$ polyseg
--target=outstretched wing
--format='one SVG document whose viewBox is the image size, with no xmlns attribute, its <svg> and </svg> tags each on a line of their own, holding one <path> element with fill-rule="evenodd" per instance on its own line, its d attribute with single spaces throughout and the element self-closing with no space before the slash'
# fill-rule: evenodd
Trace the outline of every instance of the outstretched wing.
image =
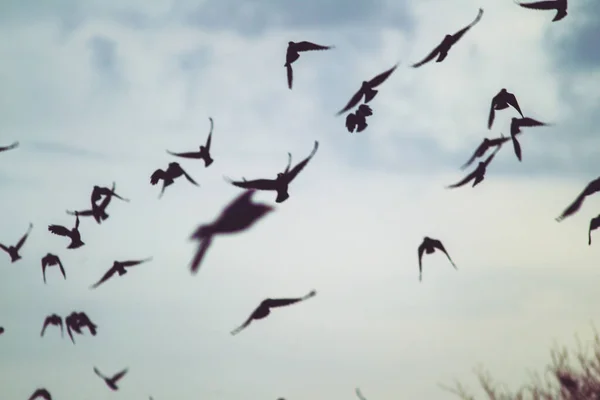
<svg viewBox="0 0 600 400">
<path fill-rule="evenodd" d="M 210 129 L 209 133 L 205 146 L 206 150 L 209 152 L 210 150 L 212 138 L 212 135 L 214 126 L 214 122 L 212 118 L 213 117 L 209 117 L 210 125 Z"/>
<path fill-rule="evenodd" d="M 264 179 L 260 179 L 247 181 L 247 180 L 238 181 L 234 181 L 229 178 L 225 177 L 225 179 L 231 184 L 238 187 L 246 189 L 269 190 L 277 190 L 276 180 Z"/>
<path fill-rule="evenodd" d="M 30 223 L 27 231 L 15 246 L 17 250 L 20 250 L 21 246 L 22 247 L 31 231 L 33 227 L 33 225 L 34 224 Z"/>
<path fill-rule="evenodd" d="M 355 392 L 357 396 L 360 400 L 366 400 L 366 399 L 362 394 L 359 388 L 357 388 L 356 387 Z"/>
<path fill-rule="evenodd" d="M 432 50 L 424 59 L 419 62 L 412 65 L 412 68 L 417 68 L 429 62 L 435 58 L 438 54 L 440 50 L 442 44 L 440 43 L 437 47 Z"/>
<path fill-rule="evenodd" d="M 19 142 L 17 141 L 12 144 L 7 146 L 1 147 L 0 148 L 0 152 L 5 151 L 7 151 L 15 148 L 19 146 Z"/>
<path fill-rule="evenodd" d="M 461 39 L 464 34 L 480 21 L 482 16 L 484 12 L 482 8 L 479 8 L 478 14 L 474 21 L 467 26 L 452 35 L 451 40 L 451 45 L 453 45 Z"/>
<path fill-rule="evenodd" d="M 321 50 L 325 50 L 333 48 L 333 46 L 324 46 L 316 44 L 311 42 L 306 41 L 303 41 L 299 42 L 294 45 L 294 49 L 298 52 L 310 51 Z"/>
<path fill-rule="evenodd" d="M 530 3 L 523 3 L 517 2 L 515 3 L 524 8 L 540 10 L 547 10 L 556 9 L 557 7 L 556 8 L 557 1 L 553 0 L 551 1 L 542 1 Z"/>
<path fill-rule="evenodd" d="M 444 247 L 444 246 L 441 241 L 437 240 L 433 239 L 435 240 L 432 240 L 432 245 L 436 248 L 443 252 L 447 257 L 456 270 L 457 268 L 450 256 Z"/>
<path fill-rule="evenodd" d="M 102 277 L 99 281 L 91 286 L 90 289 L 94 289 L 112 277 L 117 271 L 115 268 L 111 267 Z"/>
<path fill-rule="evenodd" d="M 396 63 L 395 65 L 386 71 L 376 76 L 372 79 L 369 82 L 370 87 L 374 88 L 380 85 L 389 78 L 390 75 L 395 71 L 399 64 L 400 63 Z"/>
<path fill-rule="evenodd" d="M 515 154 L 518 160 L 521 161 L 522 161 L 522 152 L 520 144 L 516 136 L 514 135 L 511 136 L 511 137 Z"/>
<path fill-rule="evenodd" d="M 44 321 L 42 329 L 40 335 L 40 337 L 44 337 L 43 336 L 48 325 L 50 324 L 51 316 L 47 316 Z"/>
<path fill-rule="evenodd" d="M 357 121 L 358 117 L 353 113 L 349 113 L 346 118 L 345 125 L 348 131 L 351 133 L 355 130 L 357 123 Z"/>
<path fill-rule="evenodd" d="M 63 226 L 57 225 L 48 225 L 48 230 L 52 233 L 57 235 L 62 236 L 68 237 L 70 234 L 70 230 Z"/>
<path fill-rule="evenodd" d="M 293 79 L 293 70 L 291 64 L 287 64 L 286 66 L 286 70 L 288 86 L 289 89 L 292 89 Z"/>
<path fill-rule="evenodd" d="M 125 368 L 125 369 L 114 375 L 111 380 L 115 383 L 119 380 L 127 373 L 128 369 L 129 368 Z"/>
<path fill-rule="evenodd" d="M 462 180 L 459 182 L 452 185 L 447 186 L 447 188 L 455 188 L 460 187 L 466 184 L 474 178 L 475 178 L 477 174 L 477 170 L 475 170 Z"/>
<path fill-rule="evenodd" d="M 164 179 L 165 177 L 165 171 L 164 171 L 161 169 L 157 169 L 151 176 L 150 181 L 152 185 L 156 185 L 160 179 Z"/>
<path fill-rule="evenodd" d="M 298 164 L 286 174 L 286 178 L 289 184 L 298 174 L 308 163 L 316 153 L 318 149 L 319 143 L 318 141 L 315 141 L 313 150 L 312 151 L 308 157 Z"/>
<path fill-rule="evenodd" d="M 422 258 L 425 251 L 425 242 L 423 242 L 418 248 L 418 252 L 419 270 L 419 280 L 421 280 L 422 274 Z"/>
<path fill-rule="evenodd" d="M 339 111 L 336 115 L 340 115 L 346 112 L 356 106 L 359 102 L 363 95 L 363 93 L 362 88 L 355 93 L 343 109 Z"/>
<path fill-rule="evenodd" d="M 496 154 L 497 154 L 501 147 L 502 146 L 498 146 L 494 151 L 484 162 L 485 166 L 487 167 L 491 162 L 494 158 Z"/>
<path fill-rule="evenodd" d="M 474 160 L 478 157 L 483 156 L 487 150 L 489 145 L 484 141 L 484 142 L 480 144 L 471 157 L 466 163 L 461 166 L 461 169 L 465 170 L 464 169 L 472 164 Z"/>
<path fill-rule="evenodd" d="M 510 93 L 506 95 L 506 99 L 507 103 L 513 107 L 514 109 L 518 111 L 522 118 L 523 117 L 524 117 L 519 105 L 517 99 L 515 95 L 511 93 Z"/>
<path fill-rule="evenodd" d="M 120 262 L 120 264 L 124 267 L 129 267 L 138 265 L 152 260 L 154 258 L 150 257 L 145 259 L 139 260 L 135 260 Z"/>
<path fill-rule="evenodd" d="M 529 127 L 542 126 L 547 125 L 547 124 L 528 117 L 525 117 L 519 120 L 518 119 L 518 123 L 519 127 Z"/>
<path fill-rule="evenodd" d="M 97 375 L 101 378 L 103 379 L 107 379 L 106 378 L 94 365 L 93 369 L 96 374 Z"/>
<path fill-rule="evenodd" d="M 179 157 L 191 159 L 200 159 L 200 152 L 187 152 L 177 153 L 166 150 L 168 154 Z M 157 181 L 162 178 L 163 174 L 157 174 L 158 171 L 163 171 L 161 170 L 157 170 L 152 176 L 150 180 L 154 179 Z"/>
<path fill-rule="evenodd" d="M 182 172 L 186 179 L 191 183 L 197 186 L 199 186 L 199 185 L 185 170 L 181 169 Z"/>
<path fill-rule="evenodd" d="M 235 335 L 237 334 L 247 327 L 248 327 L 251 322 L 252 322 L 254 314 L 256 310 L 255 310 L 245 322 L 237 328 L 232 331 L 231 330 L 231 335 Z"/>
<path fill-rule="evenodd" d="M 494 97 L 491 103 L 488 119 L 488 129 L 491 129 L 492 126 L 494 121 L 495 115 L 495 108 L 494 110 L 495 101 L 496 97 Z"/>
</svg>

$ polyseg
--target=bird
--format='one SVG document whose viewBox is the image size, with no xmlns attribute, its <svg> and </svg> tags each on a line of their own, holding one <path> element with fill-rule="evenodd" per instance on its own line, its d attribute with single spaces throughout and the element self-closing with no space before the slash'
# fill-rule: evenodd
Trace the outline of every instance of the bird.
<svg viewBox="0 0 600 400">
<path fill-rule="evenodd" d="M 119 195 L 115 191 L 115 187 L 116 183 L 114 181 L 112 190 L 107 187 L 102 187 L 95 185 L 93 188 L 91 195 L 91 200 L 92 210 L 99 208 L 97 203 L 101 200 L 102 196 L 106 196 L 111 197 L 113 196 L 125 202 L 130 202 L 130 200 Z"/>
<path fill-rule="evenodd" d="M 262 301 L 259 306 L 255 309 L 247 320 L 240 326 L 232 331 L 230 335 L 236 335 L 244 329 L 254 320 L 258 320 L 266 318 L 270 313 L 270 309 L 273 308 L 286 306 L 300 302 L 308 299 L 315 296 L 317 291 L 311 290 L 308 294 L 302 297 L 298 298 L 292 298 L 272 299 L 268 298 Z"/>
<path fill-rule="evenodd" d="M 22 258 L 19 252 L 29 235 L 33 227 L 31 222 L 27 231 L 21 238 L 15 246 L 7 246 L 0 243 L 0 249 L 1 249 L 8 253 L 11 259 L 11 263 L 15 262 Z"/>
<path fill-rule="evenodd" d="M 484 138 L 482 142 L 467 162 L 460 167 L 464 170 L 464 169 L 472 164 L 475 159 L 479 157 L 483 157 L 487 151 L 491 147 L 500 146 L 510 140 L 510 138 L 506 137 L 502 134 L 499 138 L 490 139 Z"/>
<path fill-rule="evenodd" d="M 541 1 L 529 3 L 524 3 L 513 1 L 518 5 L 524 8 L 539 10 L 556 10 L 556 14 L 552 21 L 552 22 L 556 22 L 561 20 L 568 15 L 567 14 L 568 3 L 567 0 L 549 0 L 545 1 Z"/>
<path fill-rule="evenodd" d="M 80 223 L 79 216 L 76 212 L 76 220 L 75 225 L 71 230 L 65 227 L 60 225 L 49 225 L 48 230 L 53 234 L 65 237 L 69 237 L 71 241 L 67 248 L 68 249 L 76 249 L 86 244 L 81 240 L 80 233 L 78 229 Z"/>
<path fill-rule="evenodd" d="M 594 230 L 598 229 L 600 226 L 600 213 L 599 215 L 595 217 L 590 220 L 588 236 L 588 245 L 591 245 L 591 232 Z"/>
<path fill-rule="evenodd" d="M 326 50 L 334 48 L 334 46 L 325 46 L 306 41 L 297 42 L 289 41 L 286 53 L 286 62 L 283 67 L 286 67 L 288 85 L 289 89 L 292 89 L 293 75 L 292 65 L 300 56 L 299 52 L 311 51 L 320 50 L 318 51 Z"/>
<path fill-rule="evenodd" d="M 227 177 L 224 177 L 226 181 L 235 186 L 245 189 L 251 189 L 271 191 L 277 191 L 276 203 L 281 203 L 289 198 L 288 188 L 290 183 L 294 180 L 301 170 L 305 168 L 308 163 L 316 153 L 319 146 L 319 142 L 315 140 L 313 149 L 309 156 L 307 157 L 290 170 L 292 159 L 291 153 L 288 152 L 288 164 L 284 172 L 278 173 L 276 179 L 259 179 L 247 181 L 243 177 L 241 181 L 234 181 Z"/>
<path fill-rule="evenodd" d="M 112 277 L 116 273 L 121 276 L 127 273 L 126 267 L 130 267 L 138 265 L 152 260 L 152 257 L 146 259 L 131 261 L 114 261 L 112 266 L 102 277 L 99 281 L 90 287 L 90 289 L 94 289 Z"/>
<path fill-rule="evenodd" d="M 7 146 L 0 146 L 0 152 L 2 152 L 14 149 L 18 147 L 19 146 L 19 142 L 17 141 Z"/>
<path fill-rule="evenodd" d="M 556 218 L 556 222 L 560 222 L 566 218 L 576 213 L 581 207 L 586 197 L 600 191 L 600 176 L 590 182 L 571 204 L 566 208 L 560 216 Z"/>
<path fill-rule="evenodd" d="M 152 185 L 156 185 L 162 178 L 163 184 L 159 197 L 161 198 L 166 188 L 167 187 L 174 183 L 174 180 L 179 177 L 183 176 L 191 183 L 197 186 L 200 186 L 194 180 L 179 164 L 175 162 L 170 162 L 166 170 L 158 169 L 151 175 L 150 181 Z"/>
<path fill-rule="evenodd" d="M 495 110 L 503 110 L 511 106 L 518 111 L 520 115 L 524 118 L 524 116 L 521 110 L 515 95 L 509 92 L 504 88 L 502 88 L 499 93 L 494 96 L 491 102 L 490 110 L 488 120 L 488 129 L 491 129 L 495 116 Z"/>
<path fill-rule="evenodd" d="M 43 337 L 45 333 L 46 328 L 50 325 L 53 325 L 61 328 L 61 337 L 64 337 L 64 329 L 62 317 L 56 314 L 51 314 L 46 317 L 43 324 L 42 331 L 41 329 L 40 337 Z"/>
<path fill-rule="evenodd" d="M 214 222 L 207 224 L 200 225 L 191 236 L 189 240 L 195 240 L 200 242 L 195 255 L 190 265 L 190 270 L 192 274 L 196 274 L 205 255 L 215 235 L 233 234 L 241 232 L 248 229 L 263 217 L 275 209 L 267 204 L 253 202 L 252 197 L 255 192 L 254 190 L 246 190 L 227 205 Z"/>
<path fill-rule="evenodd" d="M 40 388 L 35 390 L 33 394 L 30 396 L 28 400 L 35 400 L 39 398 L 43 399 L 44 400 L 52 400 L 52 397 L 48 390 L 44 388 Z"/>
<path fill-rule="evenodd" d="M 106 384 L 111 390 L 115 391 L 119 389 L 117 385 L 117 382 L 127 373 L 128 369 L 129 368 L 126 368 L 118 373 L 111 377 L 110 378 L 105 376 L 95 367 L 94 366 L 94 371 L 99 377 L 103 379 Z"/>
<path fill-rule="evenodd" d="M 480 161 L 476 169 L 461 181 L 455 184 L 447 186 L 447 188 L 456 188 L 462 186 L 466 184 L 470 181 L 474 179 L 472 187 L 474 187 L 484 180 L 487 168 L 490 163 L 493 159 L 496 154 L 500 149 L 502 145 L 499 145 L 496 149 L 486 160 L 482 162 Z"/>
<path fill-rule="evenodd" d="M 87 315 L 83 312 L 75 312 L 75 311 L 65 318 L 65 324 L 67 327 L 67 332 L 75 345 L 74 337 L 73 339 L 72 331 L 78 334 L 83 334 L 81 330 L 82 327 L 87 327 L 90 333 L 95 337 L 97 333 L 97 325 L 92 322 Z"/>
<path fill-rule="evenodd" d="M 66 274 L 64 268 L 60 259 L 58 256 L 51 253 L 47 253 L 41 260 L 41 261 L 43 276 L 44 283 L 46 283 L 46 268 L 49 266 L 54 266 L 58 265 L 63 276 L 65 280 L 66 278 Z"/>
<path fill-rule="evenodd" d="M 346 118 L 346 127 L 350 133 L 354 132 L 355 128 L 357 133 L 363 131 L 368 125 L 366 122 L 366 116 L 372 116 L 372 108 L 365 104 L 361 104 L 355 113 L 349 113 Z"/>
<path fill-rule="evenodd" d="M 351 98 L 345 107 L 336 114 L 338 116 L 346 112 L 351 109 L 358 104 L 364 95 L 364 104 L 368 103 L 377 95 L 378 91 L 373 88 L 377 87 L 387 80 L 391 74 L 395 71 L 399 64 L 397 62 L 394 66 L 382 73 L 376 76 L 369 81 L 363 81 L 360 88 Z"/>
<path fill-rule="evenodd" d="M 417 63 L 412 65 L 413 68 L 417 68 L 433 60 L 436 56 L 438 57 L 436 61 L 438 63 L 443 61 L 447 57 L 448 53 L 453 46 L 463 37 L 463 35 L 479 22 L 484 12 L 482 8 L 479 8 L 478 14 L 474 21 L 470 24 L 452 35 L 446 35 L 440 44 L 427 56 L 421 61 Z"/>
<path fill-rule="evenodd" d="M 199 151 L 195 152 L 189 152 L 177 153 L 167 150 L 167 153 L 179 157 L 193 159 L 202 159 L 205 164 L 205 168 L 211 165 L 215 161 L 211 158 L 210 151 L 212 135 L 214 125 L 212 117 L 209 117 L 210 123 L 210 129 L 208 137 L 206 142 L 204 146 L 199 146 Z"/>
<path fill-rule="evenodd" d="M 0 326 L 0 335 L 4 333 L 5 331 L 5 329 L 4 328 Z"/>
<path fill-rule="evenodd" d="M 424 253 L 429 254 L 434 253 L 436 249 L 440 250 L 445 254 L 452 265 L 456 270 L 458 269 L 456 266 L 440 240 L 435 239 L 425 236 L 422 242 L 418 247 L 419 269 L 419 281 L 422 281 L 422 257 Z"/>
<path fill-rule="evenodd" d="M 355 392 L 357 396 L 360 400 L 366 400 L 366 399 L 362 394 L 359 388 L 357 388 L 356 387 Z"/>
<path fill-rule="evenodd" d="M 73 211 L 67 210 L 66 213 L 70 215 L 83 217 L 88 216 L 93 216 L 97 223 L 101 224 L 102 221 L 106 220 L 110 216 L 106 213 L 106 209 L 110 203 L 113 196 L 112 194 L 104 196 L 101 202 L 94 207 L 94 203 L 92 204 L 92 208 L 88 210 L 78 211 Z M 116 186 L 115 182 L 113 182 L 111 193 L 115 190 Z"/>
<path fill-rule="evenodd" d="M 522 154 L 521 147 L 516 136 L 522 133 L 521 128 L 524 127 L 528 127 L 547 126 L 551 124 L 541 122 L 531 118 L 527 117 L 521 118 L 512 118 L 511 121 L 510 132 L 511 130 L 511 138 L 516 156 L 519 161 L 522 161 Z"/>
</svg>

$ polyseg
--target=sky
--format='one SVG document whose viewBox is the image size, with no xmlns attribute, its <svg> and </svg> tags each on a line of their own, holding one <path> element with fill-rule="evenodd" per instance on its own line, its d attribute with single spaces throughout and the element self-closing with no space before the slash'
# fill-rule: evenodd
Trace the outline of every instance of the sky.
<svg viewBox="0 0 600 400">
<path fill-rule="evenodd" d="M 20 148 L 0 154 L 0 178 L 3 212 L 0 243 L 15 244 L 31 222 L 35 226 L 22 251 L 23 259 L 11 265 L 8 255 L 0 253 L 0 324 L 6 331 L 0 338 L 0 399 L 26 399 L 37 387 L 46 387 L 56 399 L 221 399 L 349 399 L 359 386 L 367 399 L 452 399 L 438 386 L 458 379 L 479 394 L 473 370 L 480 364 L 511 389 L 527 381 L 529 371 L 543 371 L 553 344 L 574 345 L 575 337 L 592 338 L 591 323 L 598 322 L 600 234 L 590 247 L 587 242 L 588 221 L 600 212 L 600 198 L 588 198 L 579 213 L 559 223 L 554 220 L 599 172 L 600 139 L 595 128 L 600 121 L 600 57 L 597 49 L 599 1 L 570 2 L 568 17 L 552 24 L 553 13 L 524 10 L 509 1 L 485 3 L 483 18 L 451 51 L 445 61 L 412 69 L 446 34 L 456 32 L 474 19 L 481 4 L 473 0 L 408 2 L 377 0 L 349 5 L 341 0 L 274 1 L 190 0 L 58 0 L 53 2 L 27 1 L 0 3 L 0 49 L 0 146 L 19 140 Z M 242 190 L 227 184 L 222 177 L 269 178 L 284 168 L 290 151 L 296 163 L 309 154 L 316 139 L 320 144 L 317 154 L 292 184 L 288 201 L 275 205 L 273 193 L 258 193 L 254 198 L 277 208 L 246 233 L 216 239 L 196 276 L 188 270 L 196 245 L 188 238 L 199 224 L 209 222 Z M 503 87 L 516 95 L 525 115 L 553 125 L 526 130 L 520 139 L 524 160 L 519 164 L 509 143 L 489 166 L 485 181 L 475 188 L 444 189 L 470 172 L 459 169 L 485 137 L 507 136 L 514 109 L 498 111 L 492 131 L 486 126 L 490 100 Z M 132 202 L 111 201 L 104 224 L 82 219 L 80 229 L 85 246 L 67 251 L 68 240 L 48 233 L 48 224 L 74 224 L 64 210 L 87 208 L 93 185 L 111 186 Z M 334 117 L 363 82 L 399 62 L 399 66 L 370 104 L 374 113 L 365 132 L 349 134 L 341 117 Z M 213 117 L 212 166 L 191 160 L 179 161 L 201 187 L 178 181 L 158 200 L 159 188 L 149 185 L 150 174 L 175 160 L 164 151 L 193 151 L 205 140 Z M 98 326 L 98 336 L 76 336 L 76 346 L 54 328 L 39 336 L 46 314 L 64 315 L 83 310 Z M 299 297 L 316 289 L 314 299 L 276 311 L 236 336 L 229 335 L 267 297 Z M 294 64 L 294 89 L 287 89 L 284 64 L 289 40 L 337 46 L 330 51 L 306 53 Z M 442 254 L 425 255 L 422 283 L 418 281 L 417 248 L 425 235 L 442 240 L 459 269 L 454 270 Z M 93 291 L 88 288 L 117 260 L 154 258 Z M 43 284 L 40 260 L 48 251 L 62 258 L 68 279 L 51 267 Z M 129 367 L 118 392 L 111 392 L 93 372 L 94 365 L 108 376 Z"/>
</svg>

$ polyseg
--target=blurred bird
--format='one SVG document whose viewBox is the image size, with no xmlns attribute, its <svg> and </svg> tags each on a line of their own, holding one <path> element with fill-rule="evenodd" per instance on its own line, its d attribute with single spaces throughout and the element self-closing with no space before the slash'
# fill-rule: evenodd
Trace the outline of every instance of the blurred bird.
<svg viewBox="0 0 600 400">
<path fill-rule="evenodd" d="M 44 400 L 52 400 L 52 397 L 50 393 L 44 388 L 38 388 L 40 389 L 36 389 L 34 393 L 30 396 L 28 400 L 35 400 L 39 398 L 43 399 Z"/>
<path fill-rule="evenodd" d="M 447 186 L 447 188 L 456 188 L 462 186 L 474 179 L 472 187 L 474 187 L 484 180 L 486 172 L 488 166 L 502 146 L 500 144 L 496 149 L 486 160 L 482 162 L 480 161 L 476 169 L 461 181 L 455 184 Z"/>
<path fill-rule="evenodd" d="M 179 164 L 175 162 L 170 162 L 166 170 L 158 169 L 151 175 L 150 181 L 152 185 L 156 185 L 159 181 L 159 180 L 163 180 L 163 185 L 159 197 L 160 198 L 162 197 L 166 188 L 167 187 L 174 183 L 175 179 L 183 176 L 191 183 L 197 186 L 200 186 L 191 177 Z"/>
<path fill-rule="evenodd" d="M 581 207 L 586 197 L 600 191 L 600 176 L 590 182 L 585 188 L 577 197 L 563 212 L 560 216 L 556 218 L 556 221 L 560 222 L 567 217 L 576 213 Z"/>
<path fill-rule="evenodd" d="M 44 336 L 46 328 L 50 325 L 53 325 L 61 328 L 61 337 L 64 337 L 64 328 L 62 319 L 59 315 L 55 314 L 51 314 L 46 317 L 44 321 L 42 329 L 40 335 L 42 337 Z"/>
<path fill-rule="evenodd" d="M 115 187 L 116 183 L 114 181 L 112 190 L 107 187 L 102 187 L 95 185 L 92 190 L 91 199 L 92 210 L 96 209 L 100 206 L 96 203 L 101 200 L 102 196 L 109 197 L 115 197 L 125 202 L 129 202 L 130 200 L 119 195 L 115 191 Z"/>
<path fill-rule="evenodd" d="M 429 254 L 434 253 L 436 249 L 440 250 L 445 254 L 452 265 L 456 270 L 457 268 L 453 261 L 444 247 L 441 241 L 427 237 L 424 237 L 423 241 L 418 248 L 419 268 L 419 281 L 423 280 L 422 279 L 422 257 L 424 253 Z"/>
<path fill-rule="evenodd" d="M 6 246 L 0 243 L 0 249 L 4 250 L 9 255 L 11 259 L 11 264 L 22 258 L 19 252 L 25 242 L 33 227 L 33 224 L 30 223 L 27 231 L 21 238 L 15 246 Z"/>
<path fill-rule="evenodd" d="M 51 253 L 47 253 L 41 260 L 41 261 L 43 276 L 44 283 L 46 283 L 46 268 L 49 266 L 54 266 L 58 265 L 63 276 L 66 281 L 66 274 L 61 261 L 59 257 Z"/>
<path fill-rule="evenodd" d="M 313 43 L 307 41 L 297 42 L 289 41 L 286 53 L 286 62 L 284 65 L 286 68 L 288 85 L 289 89 L 292 89 L 293 75 L 292 65 L 300 56 L 299 52 L 312 51 L 319 50 L 326 50 L 334 48 L 334 46 L 324 46 Z"/>
<path fill-rule="evenodd" d="M 0 335 L 4 333 L 5 331 L 5 329 L 4 328 L 0 326 Z"/>
<path fill-rule="evenodd" d="M 104 380 L 106 384 L 111 390 L 115 391 L 119 389 L 117 385 L 116 385 L 119 380 L 126 374 L 128 370 L 127 368 L 119 372 L 110 378 L 105 376 L 95 367 L 94 366 L 94 371 L 98 376 Z"/>
<path fill-rule="evenodd" d="M 591 232 L 594 230 L 598 229 L 600 226 L 600 213 L 599 215 L 595 217 L 590 220 L 588 236 L 588 245 L 591 245 Z"/>
<path fill-rule="evenodd" d="M 75 343 L 72 332 L 79 334 L 83 334 L 81 330 L 82 327 L 87 327 L 90 333 L 95 337 L 97 333 L 97 325 L 92 322 L 87 315 L 83 312 L 73 312 L 65 318 L 65 324 L 67 327 L 67 332 L 75 345 Z"/>
<path fill-rule="evenodd" d="M 505 137 L 501 133 L 501 137 L 492 139 L 484 138 L 482 142 L 476 150 L 471 157 L 465 164 L 461 166 L 461 169 L 464 169 L 472 164 L 475 159 L 479 157 L 483 157 L 487 151 L 491 147 L 499 147 L 511 139 L 506 137 Z"/>
<path fill-rule="evenodd" d="M 506 109 L 511 106 L 518 111 L 520 115 L 524 118 L 517 100 L 514 94 L 510 93 L 504 88 L 502 88 L 499 93 L 494 96 L 491 103 L 489 115 L 488 120 L 488 129 L 491 129 L 495 116 L 495 110 L 502 110 Z"/>
<path fill-rule="evenodd" d="M 206 142 L 204 146 L 199 146 L 199 151 L 195 152 L 189 152 L 177 153 L 167 150 L 167 154 L 168 153 L 174 156 L 191 159 L 202 159 L 204 162 L 206 167 L 210 166 L 214 160 L 211 158 L 210 151 L 212 135 L 214 125 L 213 120 L 210 116 L 209 118 L 210 122 L 210 129 L 208 137 Z"/>
<path fill-rule="evenodd" d="M 152 260 L 152 257 L 141 260 L 129 261 L 114 261 L 112 266 L 102 277 L 99 281 L 90 287 L 92 289 L 96 288 L 103 283 L 112 277 L 116 273 L 121 276 L 127 273 L 126 268 L 138 265 Z"/>
<path fill-rule="evenodd" d="M 75 226 L 70 230 L 64 226 L 58 225 L 49 225 L 48 230 L 53 234 L 61 236 L 70 238 L 71 242 L 67 247 L 67 249 L 76 249 L 86 244 L 80 239 L 82 238 L 78 229 L 80 222 L 78 213 L 75 213 L 76 219 Z"/>
<path fill-rule="evenodd" d="M 442 62 L 447 56 L 450 50 L 463 36 L 467 32 L 475 25 L 479 22 L 484 12 L 481 7 L 475 20 L 470 24 L 464 28 L 452 35 L 446 35 L 440 44 L 426 57 L 421 61 L 411 66 L 414 68 L 417 68 L 429 62 L 438 56 L 436 62 Z"/>
<path fill-rule="evenodd" d="M 350 133 L 354 132 L 355 127 L 357 132 L 362 132 L 368 125 L 366 122 L 366 116 L 372 116 L 372 108 L 365 104 L 361 104 L 355 113 L 349 113 L 346 118 L 346 127 Z"/>
<path fill-rule="evenodd" d="M 263 300 L 260 304 L 253 312 L 250 316 L 242 325 L 231 332 L 232 335 L 235 335 L 240 332 L 244 329 L 254 320 L 258 320 L 266 318 L 270 313 L 270 309 L 273 308 L 286 306 L 300 302 L 308 299 L 316 295 L 316 291 L 314 289 L 305 296 L 300 298 L 272 299 L 268 298 L 268 299 Z"/>
<path fill-rule="evenodd" d="M 241 181 L 234 181 L 229 178 L 225 177 L 226 180 L 233 185 L 241 188 L 248 189 L 275 191 L 277 192 L 276 203 L 281 203 L 289 198 L 288 188 L 290 183 L 295 179 L 298 174 L 308 163 L 316 153 L 320 142 L 315 141 L 313 149 L 309 156 L 295 166 L 294 168 L 290 170 L 292 159 L 291 153 L 288 153 L 288 165 L 283 173 L 278 173 L 276 179 L 260 179 L 248 181 L 244 179 Z"/>
<path fill-rule="evenodd" d="M 522 154 L 521 147 L 515 135 L 522 133 L 521 128 L 524 127 L 528 127 L 547 126 L 551 124 L 541 122 L 534 119 L 527 117 L 522 118 L 512 118 L 511 123 L 511 140 L 512 140 L 515 153 L 519 161 L 522 161 Z"/>
<path fill-rule="evenodd" d="M 190 239 L 200 241 L 199 246 L 190 266 L 190 269 L 193 275 L 198 272 L 201 262 L 214 238 L 217 235 L 232 234 L 247 230 L 268 213 L 275 209 L 271 206 L 261 203 L 256 203 L 251 200 L 255 190 L 247 190 L 234 199 L 231 203 L 230 202 L 213 223 L 209 224 L 200 225 L 192 235 Z"/>
<path fill-rule="evenodd" d="M 376 76 L 369 81 L 363 81 L 360 88 L 351 98 L 345 107 L 336 114 L 338 116 L 348 111 L 357 105 L 364 96 L 364 104 L 368 103 L 377 95 L 378 91 L 373 88 L 377 87 L 387 80 L 391 74 L 395 71 L 399 64 L 400 63 L 396 63 L 393 67 L 382 73 Z"/>
<path fill-rule="evenodd" d="M 19 146 L 19 142 L 17 141 L 11 144 L 12 145 L 4 146 L 0 147 L 0 152 L 2 152 L 14 149 L 18 147 Z"/>
<path fill-rule="evenodd" d="M 357 397 L 361 400 L 366 400 L 366 399 L 362 394 L 359 388 L 356 388 L 355 390 Z"/>
<path fill-rule="evenodd" d="M 113 195 L 106 195 L 98 205 L 92 207 L 92 209 L 80 211 L 71 211 L 67 210 L 66 213 L 70 215 L 84 217 L 89 216 L 93 216 L 97 223 L 101 224 L 102 221 L 106 220 L 110 216 L 106 213 L 106 209 L 110 203 Z M 116 185 L 114 181 L 111 191 L 114 192 Z"/>
<path fill-rule="evenodd" d="M 568 5 L 567 0 L 548 0 L 546 1 L 541 1 L 529 3 L 521 3 L 517 1 L 514 1 L 516 4 L 524 8 L 539 10 L 556 10 L 556 14 L 552 21 L 552 22 L 556 22 L 562 20 L 568 14 L 567 9 Z"/>
</svg>

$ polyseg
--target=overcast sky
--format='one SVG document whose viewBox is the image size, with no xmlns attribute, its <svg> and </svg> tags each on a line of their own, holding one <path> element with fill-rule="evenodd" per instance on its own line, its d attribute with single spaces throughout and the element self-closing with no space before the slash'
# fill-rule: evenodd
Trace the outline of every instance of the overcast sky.
<svg viewBox="0 0 600 400">
<path fill-rule="evenodd" d="M 559 224 L 554 220 L 590 181 L 599 176 L 600 54 L 597 49 L 599 1 L 571 2 L 568 17 L 552 24 L 553 13 L 524 10 L 509 1 L 486 3 L 483 18 L 451 51 L 445 61 L 410 69 L 443 39 L 473 21 L 482 3 L 471 0 L 345 2 L 341 0 L 268 0 L 26 1 L 0 3 L 0 146 L 20 141 L 20 148 L 0 154 L 0 180 L 3 211 L 0 243 L 15 244 L 32 221 L 34 228 L 22 251 L 23 259 L 11 265 L 8 255 L 0 253 L 0 324 L 6 331 L 0 338 L 0 399 L 26 399 L 37 387 L 46 387 L 56 399 L 220 399 L 352 399 L 357 385 L 368 399 L 450 399 L 437 385 L 458 379 L 476 388 L 473 369 L 481 363 L 511 388 L 527 380 L 528 370 L 543 370 L 553 343 L 573 344 L 575 333 L 590 338 L 590 321 L 597 317 L 600 242 L 587 246 L 588 221 L 600 212 L 600 198 L 588 198 L 580 212 Z M 222 178 L 271 178 L 284 167 L 290 151 L 296 163 L 311 152 L 315 139 L 321 143 L 317 154 L 290 187 L 290 198 L 247 233 L 216 239 L 195 277 L 187 269 L 196 247 L 188 238 L 198 224 L 211 221 L 240 191 Z M 507 136 L 514 109 L 499 111 L 492 131 L 486 128 L 490 100 L 503 87 L 516 94 L 525 115 L 555 125 L 526 130 L 521 139 L 524 160 L 519 164 L 509 143 L 489 166 L 485 182 L 474 188 L 444 189 L 470 172 L 459 169 L 485 137 Z M 80 228 L 85 247 L 67 251 L 68 240 L 48 233 L 48 224 L 74 224 L 64 210 L 87 208 L 93 185 L 111 186 L 132 202 L 112 201 L 103 225 L 84 219 Z M 179 180 L 158 200 L 159 189 L 148 182 L 153 171 L 175 160 L 164 151 L 190 151 L 205 142 L 211 116 L 214 120 L 213 164 L 205 169 L 201 161 L 180 160 L 201 188 Z M 337 113 L 364 81 L 396 64 L 401 64 L 370 104 L 374 112 L 364 133 L 349 134 Z M 54 327 L 39 337 L 45 315 L 64 315 L 84 310 L 98 326 L 98 335 L 77 336 L 75 346 Z M 301 297 L 313 288 L 319 293 L 311 301 L 277 310 L 236 336 L 229 335 L 265 297 Z M 289 40 L 337 46 L 333 51 L 306 53 L 294 64 L 294 90 L 287 89 L 284 64 Z M 418 282 L 417 247 L 425 235 L 442 240 L 459 268 L 457 272 L 440 253 L 424 257 L 423 283 Z M 155 259 L 92 291 L 88 288 L 116 261 L 151 257 Z M 61 256 L 67 272 L 66 281 L 55 268 L 49 268 L 44 286 L 39 260 L 48 252 Z M 107 374 L 131 368 L 114 394 L 93 374 L 93 365 Z M 259 193 L 255 200 L 274 204 L 274 193 Z"/>
</svg>

